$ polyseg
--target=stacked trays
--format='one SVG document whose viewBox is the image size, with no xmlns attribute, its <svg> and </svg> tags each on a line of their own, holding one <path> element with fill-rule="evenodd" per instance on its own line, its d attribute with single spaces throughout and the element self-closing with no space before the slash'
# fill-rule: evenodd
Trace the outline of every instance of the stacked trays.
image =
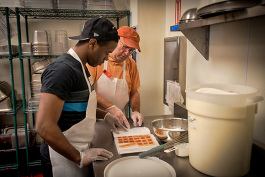
<svg viewBox="0 0 265 177">
<path fill-rule="evenodd" d="M 35 30 L 33 36 L 33 40 L 32 47 L 33 55 L 49 55 L 49 50 L 48 35 L 47 31 L 43 30 Z"/>
</svg>

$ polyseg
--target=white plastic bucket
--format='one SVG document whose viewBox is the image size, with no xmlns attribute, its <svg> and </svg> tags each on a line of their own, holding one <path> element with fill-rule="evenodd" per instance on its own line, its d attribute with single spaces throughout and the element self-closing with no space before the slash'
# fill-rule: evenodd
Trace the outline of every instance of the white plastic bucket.
<svg viewBox="0 0 265 177">
<path fill-rule="evenodd" d="M 238 85 L 210 84 L 203 84 L 190 87 L 186 89 L 188 115 L 189 147 L 189 160 L 192 166 L 199 171 L 208 175 L 215 176 L 242 176 L 248 173 L 250 166 L 254 122 L 255 114 L 257 110 L 257 103 L 264 99 L 261 97 L 256 95 L 258 90 L 254 88 L 246 86 Z M 225 94 L 202 93 L 195 91 L 201 88 L 210 88 L 219 89 L 228 92 L 234 92 L 238 94 Z"/>
</svg>

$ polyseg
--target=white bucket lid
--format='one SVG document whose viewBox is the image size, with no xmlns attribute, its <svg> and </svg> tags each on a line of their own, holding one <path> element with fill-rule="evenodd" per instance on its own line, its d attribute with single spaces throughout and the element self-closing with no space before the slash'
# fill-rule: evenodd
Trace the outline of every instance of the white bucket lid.
<svg viewBox="0 0 265 177">
<path fill-rule="evenodd" d="M 160 158 L 154 157 L 142 158 L 142 159 L 137 156 L 128 156 L 130 157 L 126 157 L 120 158 L 108 164 L 104 171 L 104 176 L 107 177 L 135 177 L 139 176 L 150 177 L 176 177 L 176 173 L 173 167 L 164 161 L 159 159 Z"/>
<path fill-rule="evenodd" d="M 263 97 L 257 96 L 258 90 L 252 87 L 241 85 L 217 84 L 200 84 L 191 86 L 186 89 L 187 103 L 187 107 L 188 111 L 190 111 L 194 113 L 199 114 L 199 112 L 203 112 L 205 110 L 198 110 L 201 109 L 216 110 L 214 116 L 212 114 L 208 115 L 207 113 L 203 116 L 217 117 L 219 113 L 230 112 L 231 109 L 235 110 L 236 107 L 237 111 L 233 111 L 234 115 L 231 114 L 224 117 L 224 118 L 229 117 L 233 118 L 238 117 L 236 118 L 244 117 L 246 113 L 246 106 L 253 104 L 257 104 L 258 102 L 263 100 Z M 208 88 L 206 89 L 213 88 L 211 89 L 221 90 L 218 92 L 198 92 L 198 90 L 203 88 Z"/>
</svg>

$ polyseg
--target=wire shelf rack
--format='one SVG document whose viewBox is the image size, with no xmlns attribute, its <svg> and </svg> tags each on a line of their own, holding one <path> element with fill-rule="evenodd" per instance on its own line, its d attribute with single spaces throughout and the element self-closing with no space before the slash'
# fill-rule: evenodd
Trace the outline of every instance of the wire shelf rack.
<svg viewBox="0 0 265 177">
<path fill-rule="evenodd" d="M 28 18 L 29 19 L 50 19 L 71 20 L 86 20 L 90 18 L 101 17 L 103 17 L 118 20 L 116 19 L 121 19 L 129 15 L 130 15 L 130 11 L 122 10 L 84 10 L 64 9 L 51 9 L 31 8 L 16 8 L 16 11 L 21 15 Z"/>
</svg>

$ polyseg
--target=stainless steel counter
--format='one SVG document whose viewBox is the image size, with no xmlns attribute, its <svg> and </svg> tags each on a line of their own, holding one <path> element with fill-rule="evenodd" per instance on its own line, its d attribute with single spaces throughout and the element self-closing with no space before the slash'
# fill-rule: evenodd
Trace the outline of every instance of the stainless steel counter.
<svg viewBox="0 0 265 177">
<path fill-rule="evenodd" d="M 104 177 L 104 170 L 107 165 L 111 162 L 119 158 L 129 156 L 137 156 L 139 153 L 125 154 L 121 155 L 117 152 L 111 131 L 109 126 L 102 121 L 97 121 L 95 127 L 95 133 L 93 143 L 93 147 L 99 147 L 104 148 L 112 152 L 115 155 L 107 161 L 98 161 L 93 163 L 94 173 L 95 177 Z M 189 162 L 189 157 L 180 157 L 176 156 L 174 151 L 168 153 L 162 152 L 158 152 L 152 155 L 168 163 L 175 169 L 177 177 L 207 177 L 208 175 L 201 173 L 191 166 Z M 264 166 L 265 158 L 265 153 L 264 149 L 254 143 L 252 150 L 252 155 L 250 171 L 245 177 L 258 177 L 265 176 Z M 174 117 L 170 115 L 162 115 L 160 116 L 146 116 L 143 126 L 148 127 L 153 135 L 154 132 L 151 126 L 151 121 L 155 119 L 162 118 Z M 210 157 L 205 157 L 208 158 Z M 131 123 L 132 126 L 132 122 Z"/>
<path fill-rule="evenodd" d="M 110 132 L 110 127 L 107 125 L 102 121 L 97 121 L 95 128 L 95 133 L 93 142 L 93 146 L 96 147 L 101 147 L 113 152 L 114 155 L 110 160 L 102 162 L 103 161 L 94 162 L 93 165 L 95 177 L 104 177 L 104 170 L 107 165 L 111 162 L 119 158 L 129 156 L 137 156 L 138 154 L 139 153 L 125 154 L 121 155 L 117 152 L 111 131 Z M 176 156 L 175 152 L 173 151 L 168 153 L 162 152 L 158 152 L 152 155 L 170 164 L 175 170 L 178 177 L 182 176 L 187 177 L 204 177 L 208 175 L 203 174 L 196 170 L 190 165 L 188 157 L 183 158 Z M 164 115 L 160 116 L 151 116 L 145 117 L 144 125 L 142 126 L 148 127 L 150 130 L 152 134 L 153 132 L 150 122 L 155 119 L 159 118 L 163 118 L 172 117 L 171 115 Z"/>
</svg>

